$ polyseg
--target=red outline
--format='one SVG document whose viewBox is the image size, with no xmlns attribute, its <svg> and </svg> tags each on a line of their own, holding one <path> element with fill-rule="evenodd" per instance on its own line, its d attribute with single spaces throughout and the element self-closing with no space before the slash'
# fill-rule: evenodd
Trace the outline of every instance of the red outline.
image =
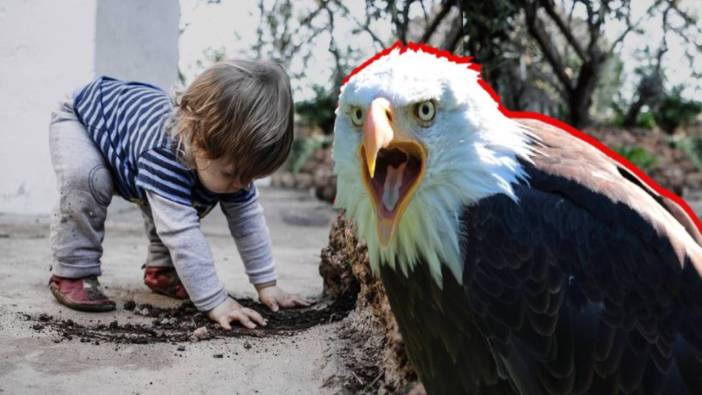
<svg viewBox="0 0 702 395">
<path fill-rule="evenodd" d="M 500 111 L 505 115 L 511 118 L 523 118 L 539 120 L 565 131 L 577 138 L 588 143 L 619 163 L 637 176 L 656 192 L 670 199 L 680 206 L 692 220 L 701 234 L 702 232 L 702 223 L 695 213 L 681 197 L 659 185 L 641 170 L 617 153 L 609 148 L 593 137 L 584 133 L 561 121 L 539 113 L 507 110 L 503 105 L 498 95 L 479 74 L 478 83 L 496 102 Z M 473 57 L 461 57 L 444 50 L 440 50 L 429 46 L 423 43 L 409 43 L 404 46 L 400 40 L 390 47 L 378 53 L 364 62 L 343 79 L 342 86 L 346 84 L 352 77 L 377 60 L 387 55 L 394 50 L 398 48 L 401 54 L 409 50 L 431 54 L 439 58 L 444 58 L 458 64 L 466 64 L 468 68 L 480 73 L 481 69 L 480 65 L 472 62 Z"/>
</svg>

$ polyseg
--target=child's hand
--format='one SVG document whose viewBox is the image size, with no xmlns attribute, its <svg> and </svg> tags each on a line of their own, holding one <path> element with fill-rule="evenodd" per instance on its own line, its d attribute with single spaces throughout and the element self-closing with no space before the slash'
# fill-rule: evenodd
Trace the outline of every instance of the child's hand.
<svg viewBox="0 0 702 395">
<path fill-rule="evenodd" d="M 259 296 L 259 300 L 271 310 L 275 312 L 282 308 L 304 307 L 310 305 L 310 302 L 304 298 L 296 294 L 291 294 L 286 292 L 273 283 L 271 284 L 262 284 L 256 286 Z"/>
<path fill-rule="evenodd" d="M 250 329 L 256 328 L 257 324 L 264 326 L 266 325 L 266 320 L 257 312 L 253 310 L 242 306 L 232 298 L 227 298 L 227 300 L 208 312 L 208 317 L 212 320 L 220 324 L 224 329 L 231 330 L 230 321 L 238 321 L 244 326 Z"/>
</svg>

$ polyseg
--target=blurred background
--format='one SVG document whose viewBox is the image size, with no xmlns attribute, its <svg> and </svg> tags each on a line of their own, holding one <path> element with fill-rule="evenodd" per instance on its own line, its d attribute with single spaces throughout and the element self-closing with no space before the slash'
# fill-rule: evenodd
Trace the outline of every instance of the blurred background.
<svg viewBox="0 0 702 395">
<path fill-rule="evenodd" d="M 397 41 L 425 42 L 460 55 L 471 56 L 482 65 L 483 75 L 510 110 L 538 111 L 567 122 L 603 141 L 652 176 L 655 180 L 697 206 L 702 191 L 702 23 L 702 2 L 695 0 L 502 0 L 484 1 L 452 0 L 356 1 L 286 0 L 66 0 L 58 3 L 46 0 L 0 0 L 0 127 L 0 206 L 0 212 L 48 213 L 56 195 L 48 150 L 47 132 L 50 112 L 62 96 L 98 75 L 150 82 L 172 93 L 182 90 L 198 73 L 216 61 L 232 57 L 273 59 L 284 65 L 292 78 L 296 107 L 296 141 L 287 165 L 265 182 L 282 187 L 307 189 L 323 200 L 332 201 L 335 186 L 331 171 L 330 145 L 338 90 L 343 77 L 369 57 Z"/>
</svg>

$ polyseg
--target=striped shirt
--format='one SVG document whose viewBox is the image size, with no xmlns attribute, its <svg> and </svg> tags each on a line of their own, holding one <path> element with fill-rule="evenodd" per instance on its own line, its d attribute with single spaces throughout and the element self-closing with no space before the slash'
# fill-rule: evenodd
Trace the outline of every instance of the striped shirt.
<svg viewBox="0 0 702 395">
<path fill-rule="evenodd" d="M 194 207 L 200 216 L 205 216 L 220 200 L 243 203 L 255 197 L 255 186 L 230 194 L 217 194 L 208 190 L 200 183 L 196 173 L 178 160 L 174 144 L 166 130 L 166 125 L 173 112 L 172 102 L 166 93 L 157 87 L 144 83 L 122 81 L 103 76 L 96 79 L 75 93 L 73 109 L 110 166 L 117 192 L 127 200 L 145 202 L 147 190 L 173 202 Z"/>
</svg>

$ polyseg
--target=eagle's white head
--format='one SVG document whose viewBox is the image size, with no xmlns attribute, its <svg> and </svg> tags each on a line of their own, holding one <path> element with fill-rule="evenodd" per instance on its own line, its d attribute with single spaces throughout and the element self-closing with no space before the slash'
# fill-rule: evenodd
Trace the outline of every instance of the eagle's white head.
<svg viewBox="0 0 702 395">
<path fill-rule="evenodd" d="M 367 244 L 371 266 L 376 273 L 380 264 L 387 264 L 406 275 L 420 262 L 427 263 L 437 284 L 442 285 L 441 263 L 447 265 L 460 283 L 462 276 L 462 263 L 459 243 L 461 238 L 458 219 L 461 208 L 489 195 L 503 193 L 515 199 L 511 184 L 524 176 L 516 157 L 529 158 L 526 132 L 514 121 L 501 112 L 496 101 L 481 85 L 478 68 L 466 59 L 457 59 L 428 47 L 410 44 L 409 48 L 397 44 L 354 72 L 342 87 L 336 115 L 333 155 L 337 186 L 335 207 L 346 209 L 346 215 L 355 222 L 360 236 Z"/>
</svg>

